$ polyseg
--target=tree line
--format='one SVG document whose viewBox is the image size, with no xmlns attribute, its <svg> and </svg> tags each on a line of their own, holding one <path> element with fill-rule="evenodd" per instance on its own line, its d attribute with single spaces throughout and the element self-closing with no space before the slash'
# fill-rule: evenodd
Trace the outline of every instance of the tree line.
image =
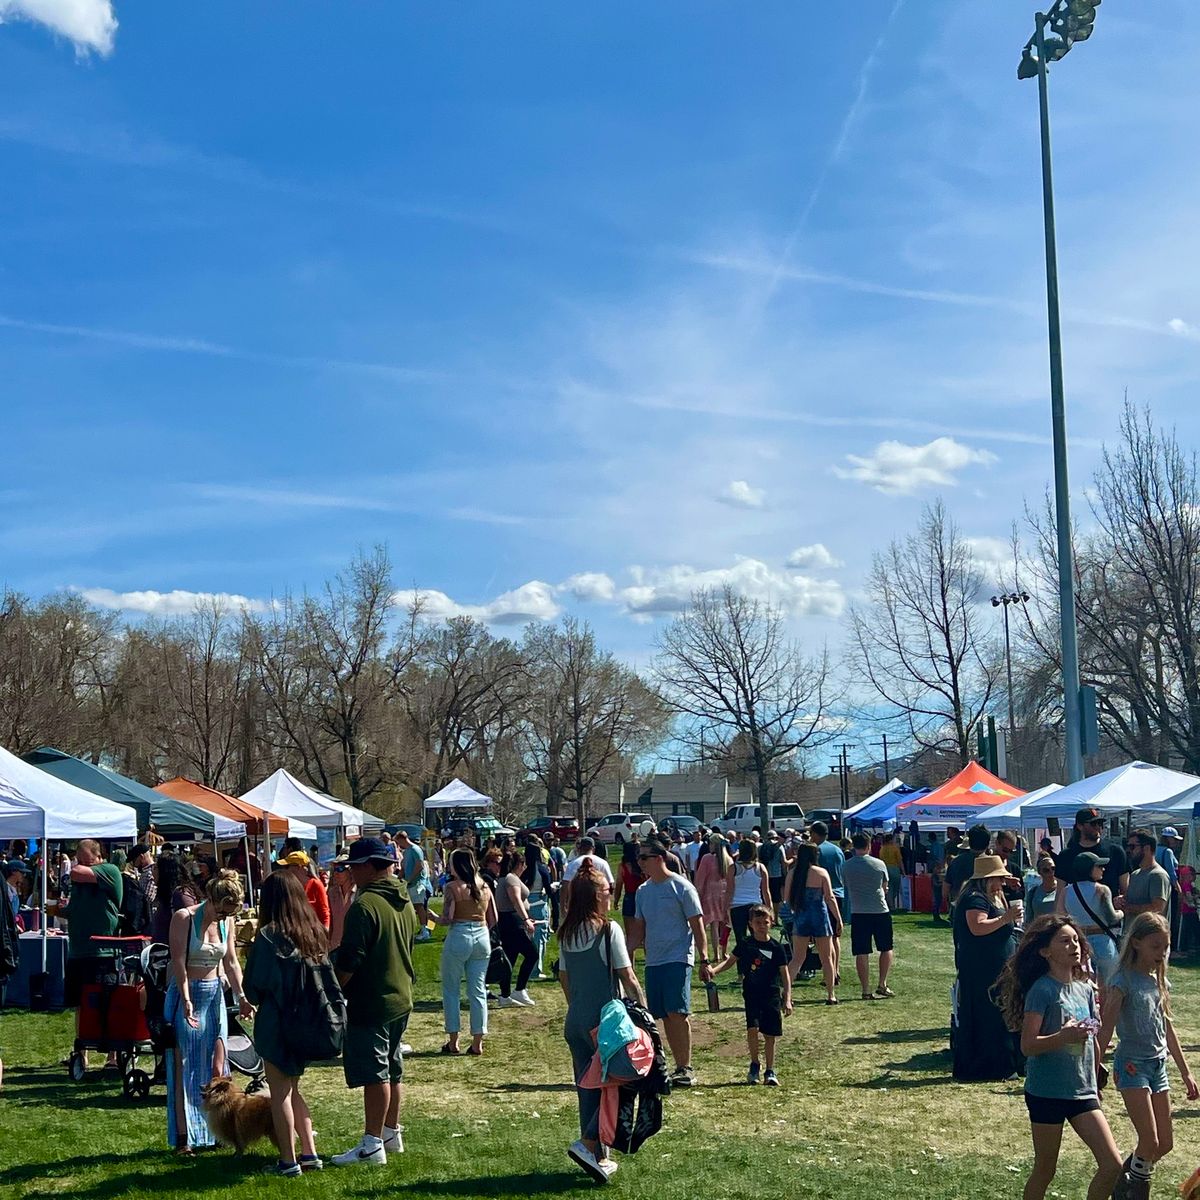
<svg viewBox="0 0 1200 1200">
<path fill-rule="evenodd" d="M 584 808 L 601 783 L 634 778 L 651 755 L 683 759 L 749 781 L 759 797 L 779 799 L 814 769 L 818 748 L 850 731 L 882 733 L 948 772 L 972 760 L 981 722 L 1008 709 L 1002 628 L 988 600 L 994 590 L 1030 594 L 1013 612 L 1011 777 L 1032 787 L 1061 774 L 1062 704 L 1058 682 L 1057 579 L 1052 508 L 1028 508 L 1013 529 L 1011 563 L 987 569 L 941 499 L 926 507 L 915 529 L 874 555 L 836 667 L 827 646 L 804 647 L 778 608 L 727 587 L 704 591 L 659 631 L 651 668 L 638 673 L 597 644 L 593 630 L 571 616 L 503 638 L 469 617 L 428 620 L 420 600 L 398 606 L 386 549 L 362 553 L 322 587 L 251 613 L 208 600 L 184 618 L 128 623 L 68 592 L 34 599 L 7 591 L 0 606 L 0 744 L 19 755 L 47 743 L 151 784 L 178 774 L 239 795 L 281 765 L 317 788 L 395 818 L 457 776 L 490 795 L 508 819 L 543 803 L 549 812 Z M 1145 413 L 1126 404 L 1117 445 L 1106 451 L 1089 492 L 1091 512 L 1074 537 L 1082 675 L 1097 688 L 1105 753 L 1200 770 L 1200 495 L 1195 458 Z"/>
</svg>

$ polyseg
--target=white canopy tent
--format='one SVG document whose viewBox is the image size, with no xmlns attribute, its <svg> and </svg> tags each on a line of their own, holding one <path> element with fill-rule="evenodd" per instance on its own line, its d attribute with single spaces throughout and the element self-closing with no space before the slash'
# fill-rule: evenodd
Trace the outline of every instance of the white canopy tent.
<svg viewBox="0 0 1200 1200">
<path fill-rule="evenodd" d="M 1116 814 L 1136 811 L 1163 804 L 1200 784 L 1200 778 L 1144 762 L 1136 761 L 1066 786 L 1031 803 L 1028 798 L 1021 810 L 1021 823 L 1027 827 L 1044 826 L 1050 816 L 1068 824 L 1073 822 L 1076 811 L 1083 807 L 1094 807 L 1102 813 Z"/>
<path fill-rule="evenodd" d="M 975 818 L 975 823 L 982 824 L 990 828 L 1003 823 L 1018 824 L 1026 808 L 1033 803 L 1062 790 L 1062 785 L 1054 782 L 1039 789 L 1007 800 L 981 812 Z"/>
<path fill-rule="evenodd" d="M 1200 820 L 1200 783 L 1165 801 L 1158 801 L 1139 806 L 1134 811 L 1138 817 L 1154 821 L 1189 823 L 1195 820 Z"/>
<path fill-rule="evenodd" d="M 38 838 L 42 844 L 41 897 L 42 972 L 47 968 L 47 879 L 49 864 L 46 842 L 50 840 L 78 840 L 83 838 L 133 840 L 137 837 L 137 815 L 132 808 L 102 798 L 55 777 L 0 747 L 0 840 Z"/>
<path fill-rule="evenodd" d="M 277 816 L 305 821 L 318 828 L 340 828 L 347 836 L 357 836 L 364 831 L 382 829 L 384 824 L 382 820 L 350 805 L 337 800 L 305 784 L 281 768 L 240 798 Z"/>
<path fill-rule="evenodd" d="M 897 777 L 892 779 L 863 800 L 844 810 L 841 815 L 843 820 L 853 816 L 863 810 L 876 801 L 900 788 L 908 786 Z"/>
<path fill-rule="evenodd" d="M 460 779 L 455 779 L 424 801 L 423 808 L 427 811 L 431 809 L 476 808 L 489 808 L 493 802 L 491 798 L 476 791 Z"/>
</svg>

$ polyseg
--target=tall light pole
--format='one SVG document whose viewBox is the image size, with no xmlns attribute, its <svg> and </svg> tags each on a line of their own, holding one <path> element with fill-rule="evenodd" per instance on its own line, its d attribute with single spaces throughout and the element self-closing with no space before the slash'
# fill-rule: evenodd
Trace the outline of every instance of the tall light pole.
<svg viewBox="0 0 1200 1200">
<path fill-rule="evenodd" d="M 1091 37 L 1099 0 L 1055 0 L 1048 12 L 1035 14 L 1035 32 L 1024 48 L 1017 79 L 1038 78 L 1039 96 L 1050 368 L 1062 665 L 1067 783 L 1083 779 L 1082 719 L 1075 609 L 1073 549 L 1072 545 L 1066 431 L 1048 95 L 1048 65 L 1064 57 L 1074 43 Z"/>
<path fill-rule="evenodd" d="M 1008 714 L 1009 720 L 1008 735 L 1014 750 L 1016 745 L 1015 707 L 1014 703 L 1009 615 L 1009 605 L 1027 603 L 1030 597 L 1027 592 L 1022 591 L 1002 594 L 991 598 L 992 607 L 1003 607 L 1006 670 L 1007 674 Z M 1009 769 L 1010 777 L 1013 772 Z"/>
</svg>

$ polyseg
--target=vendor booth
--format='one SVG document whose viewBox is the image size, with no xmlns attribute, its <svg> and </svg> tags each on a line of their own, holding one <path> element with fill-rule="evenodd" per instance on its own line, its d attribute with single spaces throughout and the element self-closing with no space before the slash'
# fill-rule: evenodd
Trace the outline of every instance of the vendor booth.
<svg viewBox="0 0 1200 1200">
<path fill-rule="evenodd" d="M 338 829 L 344 837 L 356 837 L 382 830 L 385 822 L 360 809 L 335 799 L 305 784 L 285 770 L 279 769 L 240 798 L 244 801 L 276 816 L 308 822 L 318 829 Z"/>
<path fill-rule="evenodd" d="M 460 779 L 455 779 L 423 802 L 423 810 L 427 813 L 432 810 L 444 810 L 464 808 L 490 808 L 493 802 L 491 798 L 476 791 Z"/>
<path fill-rule="evenodd" d="M 47 869 L 50 859 L 50 843 L 93 838 L 102 841 L 133 841 L 137 834 L 137 818 L 133 809 L 93 794 L 52 776 L 0 747 L 0 840 L 37 839 L 40 845 L 43 863 L 40 875 L 40 930 L 20 935 L 19 976 L 10 982 L 10 996 L 14 1004 L 20 995 L 29 1001 L 31 977 L 40 969 L 42 991 L 47 1003 L 61 1002 L 61 976 L 57 980 L 50 974 L 51 958 L 60 971 L 65 961 L 65 938 L 50 933 L 47 927 Z M 55 942 L 55 952 L 52 957 L 49 942 Z"/>
<path fill-rule="evenodd" d="M 1129 820 L 1134 813 L 1163 806 L 1199 785 L 1198 777 L 1140 761 L 1135 761 L 1066 786 L 1024 806 L 1021 811 L 1022 828 L 1045 828 L 1050 817 L 1062 824 L 1064 836 L 1068 836 L 1077 810 L 1083 807 L 1097 808 L 1103 815 Z"/>
<path fill-rule="evenodd" d="M 108 769 L 71 756 L 53 748 L 43 747 L 24 756 L 25 761 L 58 778 L 108 800 L 131 807 L 135 812 L 139 831 L 144 831 L 152 824 L 165 839 L 175 841 L 209 840 L 222 841 L 239 841 L 247 835 L 244 823 L 164 794 Z"/>
</svg>

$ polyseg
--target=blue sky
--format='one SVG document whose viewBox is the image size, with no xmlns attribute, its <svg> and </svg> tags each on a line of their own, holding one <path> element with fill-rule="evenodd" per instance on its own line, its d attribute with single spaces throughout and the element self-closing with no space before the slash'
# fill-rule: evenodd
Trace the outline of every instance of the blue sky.
<svg viewBox="0 0 1200 1200">
<path fill-rule="evenodd" d="M 388 542 L 399 587 L 429 590 L 431 612 L 469 611 L 504 628 L 575 611 L 620 653 L 643 660 L 657 626 L 696 586 L 728 579 L 787 608 L 801 637 L 835 640 L 873 550 L 913 527 L 923 504 L 941 493 L 986 562 L 1051 475 L 1035 88 L 1014 75 L 1032 6 L 1009 1 L 859 0 L 837 24 L 808 4 L 217 4 L 189 6 L 98 0 L 0 0 L 0 402 L 8 452 L 0 493 L 0 583 L 35 594 L 68 587 L 131 613 L 186 609 L 192 593 L 226 593 L 256 600 L 318 584 L 362 546 Z M 1200 346 L 1197 112 L 1200 8 L 1183 0 L 1107 1 L 1092 39 L 1055 68 L 1052 83 L 1073 478 L 1078 504 L 1126 391 L 1194 442 Z"/>
</svg>

